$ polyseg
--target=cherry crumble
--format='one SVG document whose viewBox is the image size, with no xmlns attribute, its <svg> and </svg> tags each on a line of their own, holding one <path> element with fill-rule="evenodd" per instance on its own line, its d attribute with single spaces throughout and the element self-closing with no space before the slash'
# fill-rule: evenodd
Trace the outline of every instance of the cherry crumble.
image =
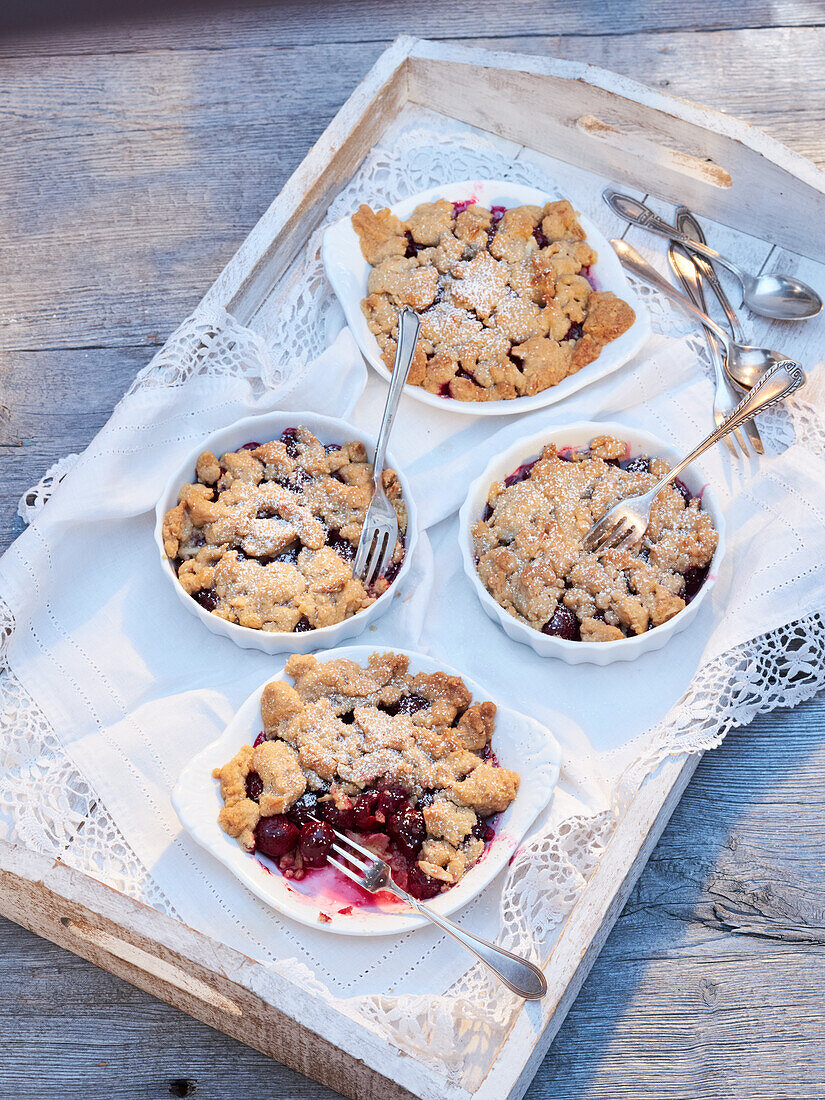
<svg viewBox="0 0 825 1100">
<path fill-rule="evenodd" d="M 706 577 L 719 538 L 709 515 L 679 478 L 659 494 L 653 506 L 650 524 L 641 542 L 629 550 L 606 550 L 598 555 L 584 551 L 580 540 L 616 501 L 649 490 L 670 468 L 662 458 L 630 457 L 627 443 L 607 436 L 595 438 L 584 451 L 546 445 L 539 458 L 522 465 L 502 482 L 493 483 L 480 521 L 471 528 L 478 574 L 489 593 L 512 616 L 546 634 L 574 641 L 604 642 L 640 634 L 669 620 L 696 596 Z"/>
<path fill-rule="evenodd" d="M 243 746 L 231 761 L 213 773 L 220 781 L 224 805 L 219 814 L 220 826 L 246 849 L 271 858 L 286 877 L 298 879 L 326 864 L 335 830 L 349 834 L 389 863 L 394 881 L 418 899 L 432 898 L 457 883 L 478 860 L 494 835 L 493 817 L 506 809 L 518 791 L 519 776 L 499 765 L 491 748 L 496 709 L 491 701 L 475 702 L 460 677 L 440 673 L 410 675 L 408 657 L 393 653 L 374 653 L 365 668 L 346 658 L 319 662 L 313 656 L 292 655 L 285 666 L 294 685 L 276 679 L 265 687 L 261 701 L 263 730 L 253 746 Z"/>
<path fill-rule="evenodd" d="M 375 336 L 388 369 L 393 370 L 398 314 L 404 306 L 415 309 L 422 322 L 408 382 L 430 393 L 463 401 L 503 400 L 538 394 L 595 360 L 606 345 L 628 330 L 636 318 L 631 306 L 613 294 L 595 289 L 590 269 L 597 259 L 570 203 L 565 200 L 534 206 L 483 208 L 470 199 L 459 203 L 442 200 L 420 204 L 404 222 L 385 208 L 376 212 L 363 204 L 351 219 L 364 257 L 371 266 L 367 298 L 360 303 L 370 330 Z"/>
<path fill-rule="evenodd" d="M 360 442 L 322 444 L 305 426 L 286 429 L 278 440 L 262 443 L 252 442 L 219 457 L 206 450 L 197 460 L 195 481 L 180 488 L 177 505 L 166 514 L 163 525 L 164 549 L 184 590 L 206 610 L 232 623 L 271 632 L 301 632 L 336 624 L 370 606 L 392 584 L 404 560 L 407 515 L 396 471 L 384 470 L 383 485 L 398 517 L 399 535 L 388 571 L 367 589 L 353 574 L 352 565 L 366 512 L 372 496 L 372 468 Z"/>
</svg>

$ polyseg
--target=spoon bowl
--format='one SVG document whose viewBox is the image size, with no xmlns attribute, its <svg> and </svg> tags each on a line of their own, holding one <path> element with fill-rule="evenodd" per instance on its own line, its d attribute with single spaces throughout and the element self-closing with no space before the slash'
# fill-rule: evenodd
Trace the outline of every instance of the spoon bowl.
<svg viewBox="0 0 825 1100">
<path fill-rule="evenodd" d="M 729 339 L 725 365 L 728 375 L 741 386 L 746 389 L 750 389 L 760 381 L 767 371 L 780 362 L 787 361 L 788 356 L 774 350 L 737 343 Z"/>
<path fill-rule="evenodd" d="M 743 274 L 744 303 L 753 311 L 765 317 L 782 320 L 798 320 L 813 317 L 821 311 L 823 303 L 819 295 L 805 283 L 791 276 L 769 273 L 754 277 Z"/>
</svg>

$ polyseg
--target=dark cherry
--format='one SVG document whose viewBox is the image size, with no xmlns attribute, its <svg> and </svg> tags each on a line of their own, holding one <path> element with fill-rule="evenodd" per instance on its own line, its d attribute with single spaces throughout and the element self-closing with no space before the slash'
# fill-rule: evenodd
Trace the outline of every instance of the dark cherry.
<svg viewBox="0 0 825 1100">
<path fill-rule="evenodd" d="M 408 806 L 408 794 L 400 787 L 388 787 L 379 791 L 375 809 L 376 815 L 383 816 L 385 823 L 392 816 Z"/>
<path fill-rule="evenodd" d="M 339 809 L 332 800 L 318 803 L 318 810 L 319 816 L 333 828 L 339 831 L 346 831 L 354 828 L 354 811 L 352 806 L 343 809 Z"/>
<path fill-rule="evenodd" d="M 696 596 L 707 577 L 709 566 L 702 567 L 691 567 L 687 569 L 684 575 L 684 581 L 680 595 L 688 604 Z"/>
<path fill-rule="evenodd" d="M 383 575 L 388 584 L 392 584 L 397 577 L 403 564 L 404 556 L 403 554 L 400 560 L 391 562 L 391 563 Z"/>
<path fill-rule="evenodd" d="M 288 812 L 288 818 L 298 826 L 303 826 L 309 822 L 311 818 L 318 816 L 318 797 L 315 792 L 307 791 L 296 801 Z"/>
<path fill-rule="evenodd" d="M 452 203 L 453 209 L 453 216 L 454 218 L 475 204 L 475 200 L 472 198 L 470 199 Z"/>
<path fill-rule="evenodd" d="M 387 831 L 403 855 L 411 860 L 416 858 L 426 837 L 426 829 L 422 812 L 406 805 L 390 817 L 387 823 Z"/>
<path fill-rule="evenodd" d="M 339 716 L 341 721 L 345 724 L 353 724 L 355 720 L 354 717 L 354 709 Z"/>
<path fill-rule="evenodd" d="M 313 628 L 306 617 L 303 615 L 294 628 L 294 632 L 298 633 L 311 631 Z"/>
<path fill-rule="evenodd" d="M 260 442 L 255 441 L 251 441 L 241 446 L 238 450 L 253 450 L 258 448 L 261 446 Z"/>
<path fill-rule="evenodd" d="M 260 731 L 253 743 L 253 748 L 259 746 L 265 739 L 265 735 L 264 731 Z"/>
<path fill-rule="evenodd" d="M 545 248 L 551 243 L 542 231 L 540 227 L 537 226 L 533 231 L 533 236 L 540 248 Z"/>
<path fill-rule="evenodd" d="M 298 827 L 284 815 L 280 814 L 259 819 L 255 829 L 255 836 L 256 850 L 273 859 L 279 859 L 294 849 L 300 835 Z"/>
<path fill-rule="evenodd" d="M 572 322 L 565 337 L 566 340 L 580 340 L 583 335 L 583 329 L 581 324 L 577 322 Z"/>
<path fill-rule="evenodd" d="M 380 709 L 393 716 L 400 714 L 411 715 L 429 706 L 431 701 L 421 695 L 415 692 L 402 695 L 396 703 L 381 705 Z"/>
<path fill-rule="evenodd" d="M 501 219 L 506 211 L 506 207 L 502 205 L 491 205 L 492 223 L 493 225 L 497 224 Z"/>
<path fill-rule="evenodd" d="M 287 549 L 273 559 L 273 561 L 284 563 L 294 564 L 297 560 L 300 549 L 300 545 L 296 544 L 296 545 Z"/>
<path fill-rule="evenodd" d="M 312 483 L 313 478 L 307 471 L 299 467 L 290 474 L 287 484 L 290 489 L 297 491 Z"/>
<path fill-rule="evenodd" d="M 325 454 L 326 453 L 328 454 L 341 450 L 341 444 L 337 443 L 329 443 L 324 445 Z"/>
<path fill-rule="evenodd" d="M 405 255 L 406 259 L 418 255 L 419 247 L 414 240 L 411 231 L 406 231 L 406 237 L 407 245 Z"/>
<path fill-rule="evenodd" d="M 308 822 L 301 828 L 299 842 L 299 850 L 305 866 L 312 868 L 319 868 L 326 864 L 329 851 L 335 839 L 333 828 L 328 822 L 324 821 Z"/>
<path fill-rule="evenodd" d="M 542 632 L 548 635 L 562 638 L 566 640 L 580 640 L 579 622 L 574 612 L 560 604 L 556 609 L 552 617 L 542 628 Z"/>
<path fill-rule="evenodd" d="M 336 553 L 346 561 L 353 561 L 355 556 L 356 548 L 350 541 L 342 537 L 337 529 L 332 528 L 328 533 L 327 538 L 327 544 L 334 549 Z"/>
<path fill-rule="evenodd" d="M 247 798 L 257 803 L 264 787 L 263 782 L 257 772 L 251 771 L 247 774 L 245 785 Z"/>
<path fill-rule="evenodd" d="M 441 882 L 427 875 L 416 863 L 410 866 L 407 879 L 407 891 L 415 898 L 419 900 L 428 900 L 441 893 Z"/>
<path fill-rule="evenodd" d="M 212 612 L 217 605 L 217 594 L 216 589 L 212 588 L 207 590 L 202 590 L 194 594 L 193 598 L 207 611 Z"/>
<path fill-rule="evenodd" d="M 486 844 L 492 840 L 495 834 L 494 828 L 481 818 L 472 829 L 472 835 Z"/>
<path fill-rule="evenodd" d="M 416 804 L 417 808 L 422 808 L 431 805 L 435 799 L 435 790 L 424 790 L 421 795 Z"/>
<path fill-rule="evenodd" d="M 632 473 L 650 473 L 650 463 L 649 459 L 641 456 L 638 456 L 632 459 L 620 462 L 620 466 L 626 471 Z"/>
<path fill-rule="evenodd" d="M 280 440 L 285 446 L 288 456 L 294 459 L 297 455 L 297 446 L 298 428 L 291 427 L 284 430 L 280 436 Z"/>
<path fill-rule="evenodd" d="M 522 465 L 505 479 L 505 485 L 508 486 L 518 483 L 528 478 L 538 459 L 522 464 Z"/>
<path fill-rule="evenodd" d="M 384 821 L 376 817 L 379 792 L 375 790 L 363 792 L 354 801 L 354 822 L 357 829 L 368 832 L 383 831 Z"/>
<path fill-rule="evenodd" d="M 482 521 L 484 522 L 488 521 L 491 517 L 493 513 L 493 508 L 488 504 L 486 504 L 482 513 Z"/>
<path fill-rule="evenodd" d="M 683 497 L 686 503 L 689 503 L 693 496 L 690 490 L 681 479 L 677 478 L 672 482 L 673 486 Z"/>
</svg>

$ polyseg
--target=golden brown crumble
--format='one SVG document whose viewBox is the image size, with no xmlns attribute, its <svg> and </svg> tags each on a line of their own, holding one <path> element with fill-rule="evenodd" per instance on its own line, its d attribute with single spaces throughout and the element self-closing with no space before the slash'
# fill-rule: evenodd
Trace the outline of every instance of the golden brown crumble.
<svg viewBox="0 0 825 1100">
<path fill-rule="evenodd" d="M 225 620 L 262 631 L 296 631 L 335 625 L 371 605 L 389 586 L 403 560 L 406 511 L 398 478 L 394 470 L 384 470 L 383 485 L 396 511 L 400 533 L 389 570 L 368 589 L 353 575 L 352 563 L 372 491 L 372 470 L 361 442 L 324 445 L 306 428 L 289 429 L 279 440 L 249 446 L 218 456 L 205 451 L 197 461 L 195 482 L 181 487 L 177 505 L 166 514 L 162 530 L 165 553 L 175 564 L 180 585 L 207 610 Z"/>
<path fill-rule="evenodd" d="M 503 400 L 538 394 L 597 358 L 603 347 L 626 331 L 636 319 L 632 307 L 611 293 L 594 290 L 586 275 L 596 259 L 571 204 L 565 200 L 504 210 L 442 200 L 420 204 L 404 223 L 385 209 L 375 212 L 363 204 L 351 220 L 371 269 L 362 310 L 391 371 L 396 348 L 398 312 L 407 305 L 421 315 L 421 331 L 408 382 L 432 393 L 465 401 Z"/>
<path fill-rule="evenodd" d="M 661 458 L 627 458 L 630 450 L 624 441 L 599 436 L 586 451 L 559 450 L 550 443 L 535 463 L 523 466 L 504 482 L 491 484 L 484 516 L 472 529 L 478 573 L 487 590 L 505 611 L 539 631 L 568 639 L 602 642 L 640 634 L 667 621 L 684 608 L 703 582 L 719 539 L 710 517 L 680 481 L 665 488 L 654 502 L 649 527 L 640 544 L 630 550 L 607 550 L 598 555 L 582 550 L 581 540 L 593 524 L 618 500 L 649 490 L 670 468 Z"/>
<path fill-rule="evenodd" d="M 243 746 L 229 762 L 213 773 L 220 781 L 224 805 L 218 818 L 222 828 L 249 850 L 254 850 L 257 824 L 271 815 L 288 814 L 298 801 L 312 794 L 316 808 L 328 802 L 340 810 L 352 807 L 361 793 L 384 789 L 402 790 L 407 801 L 407 812 L 420 813 L 422 830 L 417 863 L 423 874 L 446 885 L 456 883 L 484 851 L 484 818 L 505 811 L 519 790 L 519 775 L 498 765 L 490 749 L 497 711 L 492 701 L 475 702 L 461 679 L 441 672 L 410 675 L 408 657 L 392 653 L 374 653 L 364 667 L 346 658 L 319 661 L 312 656 L 292 655 L 285 665 L 293 684 L 278 679 L 267 684 L 261 698 L 262 738 L 255 747 Z M 257 787 L 251 798 L 247 780 L 257 775 Z"/>
</svg>

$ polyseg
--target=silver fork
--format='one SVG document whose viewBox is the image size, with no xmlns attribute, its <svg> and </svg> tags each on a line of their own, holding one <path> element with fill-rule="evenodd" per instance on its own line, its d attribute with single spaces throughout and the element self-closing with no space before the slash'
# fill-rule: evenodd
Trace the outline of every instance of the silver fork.
<svg viewBox="0 0 825 1100">
<path fill-rule="evenodd" d="M 737 316 L 710 261 L 697 253 L 690 253 L 671 242 L 668 252 L 670 262 L 686 291 L 703 311 L 708 313 L 703 285 L 707 284 L 725 313 L 734 341 L 744 344 L 744 335 Z M 718 426 L 726 414 L 735 407 L 744 391 L 743 387 L 735 385 L 728 376 L 721 344 L 711 329 L 704 328 L 716 377 L 716 387 L 714 403 L 714 422 Z M 745 443 L 746 436 L 757 454 L 764 454 L 764 448 L 756 421 L 750 420 L 725 439 L 733 454 L 737 453 L 731 440 L 736 440 L 744 456 L 750 455 Z M 675 225 L 680 232 L 705 244 L 705 236 L 697 220 L 684 205 L 676 209 Z"/>
<path fill-rule="evenodd" d="M 396 513 L 384 490 L 382 481 L 387 445 L 398 406 L 414 355 L 420 323 L 417 315 L 411 308 L 405 308 L 399 315 L 397 347 L 389 389 L 375 450 L 373 466 L 374 493 L 366 514 L 354 561 L 353 574 L 362 580 L 366 588 L 372 585 L 388 568 L 398 536 L 398 526 Z"/>
<path fill-rule="evenodd" d="M 334 829 L 336 841 L 330 846 L 339 858 L 328 855 L 329 862 L 355 883 L 371 893 L 383 890 L 393 893 L 460 943 L 491 970 L 511 991 L 528 1000 L 538 1000 L 547 992 L 547 982 L 541 970 L 532 963 L 486 940 L 467 931 L 407 893 L 393 881 L 388 864 L 373 853 Z"/>
<path fill-rule="evenodd" d="M 656 497 L 688 465 L 744 422 L 788 396 L 805 384 L 806 376 L 799 364 L 788 360 L 773 366 L 745 396 L 729 416 L 685 458 L 677 464 L 646 493 L 623 500 L 614 505 L 585 535 L 582 544 L 586 551 L 598 553 L 610 548 L 621 550 L 628 549 L 641 540 L 649 524 L 651 508 Z"/>
</svg>

